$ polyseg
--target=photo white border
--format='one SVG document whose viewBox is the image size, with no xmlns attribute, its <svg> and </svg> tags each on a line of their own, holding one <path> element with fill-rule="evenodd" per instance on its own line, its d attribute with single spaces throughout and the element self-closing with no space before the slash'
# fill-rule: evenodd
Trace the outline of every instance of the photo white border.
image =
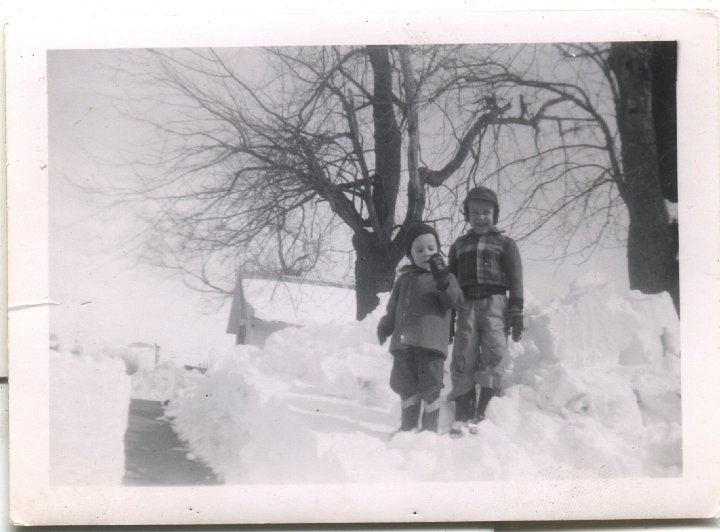
<svg viewBox="0 0 720 532">
<path fill-rule="evenodd" d="M 213 17 L 154 16 L 76 17 L 9 21 L 6 28 L 9 256 L 9 307 L 48 302 L 48 262 L 47 101 L 46 50 L 53 49 L 290 45 L 308 44 L 486 42 L 568 42 L 654 40 L 679 40 L 678 127 L 679 195 L 682 321 L 683 477 L 677 478 L 454 483 L 289 485 L 151 488 L 117 487 L 59 488 L 48 483 L 48 309 L 41 305 L 10 312 L 10 515 L 17 524 L 195 524 L 253 523 L 513 521 L 708 517 L 717 513 L 720 490 L 720 388 L 716 383 L 720 370 L 718 317 L 720 237 L 718 149 L 718 23 L 713 13 L 669 11 L 565 12 L 455 12 L 256 15 Z"/>
</svg>

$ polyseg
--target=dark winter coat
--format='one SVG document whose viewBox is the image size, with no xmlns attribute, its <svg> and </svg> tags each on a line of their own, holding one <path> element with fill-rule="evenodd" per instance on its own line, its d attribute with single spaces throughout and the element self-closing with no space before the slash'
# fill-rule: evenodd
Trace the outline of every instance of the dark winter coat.
<svg viewBox="0 0 720 532">
<path fill-rule="evenodd" d="M 437 289 L 431 272 L 412 265 L 401 268 L 401 274 L 395 282 L 387 307 L 387 314 L 380 319 L 379 329 L 383 329 L 388 333 L 392 332 L 389 352 L 396 353 L 411 346 L 429 349 L 443 356 L 447 356 L 447 351 L 450 323 L 450 311 L 462 302 L 462 293 L 454 275 L 450 275 L 450 283 L 447 289 L 442 291 Z"/>
<path fill-rule="evenodd" d="M 495 294 L 509 294 L 509 306 L 522 309 L 523 303 L 523 287 L 521 258 L 517 246 L 513 240 L 494 227 L 490 227 L 485 233 L 479 234 L 472 230 L 459 237 L 450 249 L 448 257 L 448 266 L 451 273 L 455 274 L 466 298 L 476 299 Z"/>
</svg>

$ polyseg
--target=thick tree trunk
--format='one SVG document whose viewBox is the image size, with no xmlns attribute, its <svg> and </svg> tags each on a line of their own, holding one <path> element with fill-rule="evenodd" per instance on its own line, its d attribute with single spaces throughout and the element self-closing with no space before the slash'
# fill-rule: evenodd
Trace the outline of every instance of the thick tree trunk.
<svg viewBox="0 0 720 532">
<path fill-rule="evenodd" d="M 652 111 L 658 150 L 659 177 L 665 198 L 674 203 L 678 201 L 677 172 L 677 116 L 676 93 L 677 71 L 677 41 L 653 43 L 652 54 L 650 65 L 652 74 L 653 94 Z"/>
<path fill-rule="evenodd" d="M 379 301 L 378 294 L 384 292 L 389 292 L 392 288 L 395 276 L 395 270 L 402 256 L 401 252 L 392 246 L 386 247 L 378 245 L 375 235 L 371 233 L 356 233 L 353 237 L 352 242 L 356 253 L 355 272 L 356 298 L 356 316 L 358 320 L 362 320 L 378 306 Z"/>
<path fill-rule="evenodd" d="M 678 264 L 674 247 L 673 232 L 666 209 L 659 172 L 658 149 L 652 110 L 653 88 L 650 61 L 652 54 L 652 43 L 614 43 L 611 48 L 609 60 L 618 84 L 617 121 L 622 145 L 623 181 L 620 191 L 628 209 L 630 220 L 627 250 L 630 287 L 648 293 L 670 292 L 678 309 Z"/>
<path fill-rule="evenodd" d="M 658 149 L 659 176 L 663 193 L 665 199 L 674 203 L 678 203 L 677 164 L 677 105 L 676 94 L 677 72 L 677 41 L 653 43 L 651 66 L 653 90 L 653 99 L 652 110 Z M 671 224 L 671 246 L 672 252 L 676 259 L 668 275 L 669 290 L 677 311 L 680 312 L 679 291 L 679 263 L 677 259 L 679 251 L 679 229 L 678 222 Z"/>
<path fill-rule="evenodd" d="M 408 199 L 407 210 L 404 223 L 406 227 L 410 224 L 421 219 L 425 206 L 425 191 L 424 184 L 420 176 L 419 167 L 420 152 L 419 113 L 417 99 L 417 82 L 414 77 L 408 48 L 400 47 L 398 51 L 400 57 L 403 76 L 403 82 L 406 98 L 407 150 L 408 189 L 407 194 Z"/>
<path fill-rule="evenodd" d="M 372 189 L 372 202 L 377 220 L 378 238 L 389 241 L 391 236 L 400 181 L 402 135 L 395 116 L 393 86 L 393 69 L 390 59 L 389 47 L 384 46 L 369 46 L 367 50 L 373 71 L 373 97 L 372 102 L 374 133 L 375 170 Z"/>
<path fill-rule="evenodd" d="M 401 258 L 401 252 L 392 242 L 396 204 L 399 189 L 401 165 L 402 134 L 395 115 L 395 96 L 393 92 L 394 72 L 389 48 L 385 46 L 368 46 L 366 50 L 373 70 L 373 88 L 372 107 L 374 134 L 375 169 L 369 193 L 364 199 L 368 208 L 371 230 L 360 230 L 355 232 L 352 241 L 356 253 L 355 272 L 356 296 L 356 317 L 360 321 L 376 308 L 379 302 L 378 294 L 392 290 L 395 274 L 395 269 Z"/>
</svg>

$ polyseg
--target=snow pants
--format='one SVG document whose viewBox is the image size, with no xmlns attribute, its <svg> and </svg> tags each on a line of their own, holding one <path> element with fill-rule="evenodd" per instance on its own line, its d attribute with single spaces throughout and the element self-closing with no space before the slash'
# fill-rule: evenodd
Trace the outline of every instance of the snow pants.
<svg viewBox="0 0 720 532">
<path fill-rule="evenodd" d="M 507 358 L 507 337 L 505 333 L 505 315 L 507 307 L 507 299 L 505 295 L 500 294 L 477 299 L 467 299 L 458 307 L 451 365 L 451 375 L 453 388 L 447 399 L 452 400 L 469 392 L 478 384 L 484 388 L 500 389 L 502 385 L 501 377 L 503 370 L 503 363 Z"/>
<path fill-rule="evenodd" d="M 411 347 L 393 353 L 393 364 L 390 379 L 390 388 L 405 401 L 414 396 L 430 404 L 438 399 L 443 385 L 444 357 L 437 352 L 419 347 Z"/>
<path fill-rule="evenodd" d="M 420 413 L 422 407 L 422 416 L 421 423 L 422 429 L 437 432 L 440 402 L 440 391 L 443 385 L 444 363 L 444 356 L 432 350 L 413 346 L 393 353 L 393 363 L 390 379 L 391 389 L 401 397 L 402 417 L 400 430 L 407 431 L 418 427 Z"/>
</svg>

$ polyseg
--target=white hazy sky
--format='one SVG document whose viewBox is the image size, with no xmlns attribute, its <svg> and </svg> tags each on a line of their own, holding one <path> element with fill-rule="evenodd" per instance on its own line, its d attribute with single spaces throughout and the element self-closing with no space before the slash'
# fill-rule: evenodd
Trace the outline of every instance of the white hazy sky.
<svg viewBox="0 0 720 532">
<path fill-rule="evenodd" d="M 65 343 L 77 339 L 89 350 L 111 343 L 142 341 L 161 344 L 165 356 L 172 353 L 181 358 L 202 358 L 211 347 L 230 347 L 233 338 L 225 333 L 227 314 L 225 307 L 217 311 L 218 301 L 204 301 L 200 294 L 187 289 L 178 278 L 136 262 L 132 254 L 124 255 L 135 219 L 131 208 L 107 210 L 96 196 L 72 185 L 70 181 L 92 187 L 104 182 L 121 183 L 130 177 L 131 168 L 119 164 L 124 154 L 154 138 L 152 131 L 128 120 L 115 107 L 107 96 L 122 96 L 134 88 L 128 79 L 99 66 L 97 51 L 53 51 L 48 54 L 50 219 L 50 297 L 63 304 L 51 310 L 51 328 Z M 600 251 L 584 264 L 578 265 L 569 260 L 562 264 L 534 261 L 544 250 L 522 246 L 527 291 L 537 299 L 544 300 L 562 293 L 570 282 L 586 271 L 601 271 L 616 279 L 619 286 L 626 285 L 624 250 Z M 104 52 L 104 59 L 114 59 L 113 52 Z"/>
<path fill-rule="evenodd" d="M 225 334 L 226 314 L 213 312 L 219 303 L 204 301 L 199 293 L 188 290 L 177 276 L 137 263 L 133 254 L 126 254 L 135 219 L 130 209 L 105 209 L 101 198 L 71 183 L 92 187 L 107 182 L 117 183 L 127 179 L 129 168 L 117 165 L 122 158 L 121 152 L 141 142 L 147 131 L 126 119 L 114 108 L 107 96 L 123 94 L 123 81 L 97 68 L 97 63 L 84 52 L 52 53 L 48 57 L 50 193 L 50 298 L 63 304 L 51 309 L 51 329 L 63 342 L 70 343 L 77 338 L 87 350 L 99 349 L 108 344 L 142 341 L 160 344 L 164 356 L 174 355 L 181 359 L 203 359 L 211 347 L 231 347 L 234 337 Z"/>
</svg>

